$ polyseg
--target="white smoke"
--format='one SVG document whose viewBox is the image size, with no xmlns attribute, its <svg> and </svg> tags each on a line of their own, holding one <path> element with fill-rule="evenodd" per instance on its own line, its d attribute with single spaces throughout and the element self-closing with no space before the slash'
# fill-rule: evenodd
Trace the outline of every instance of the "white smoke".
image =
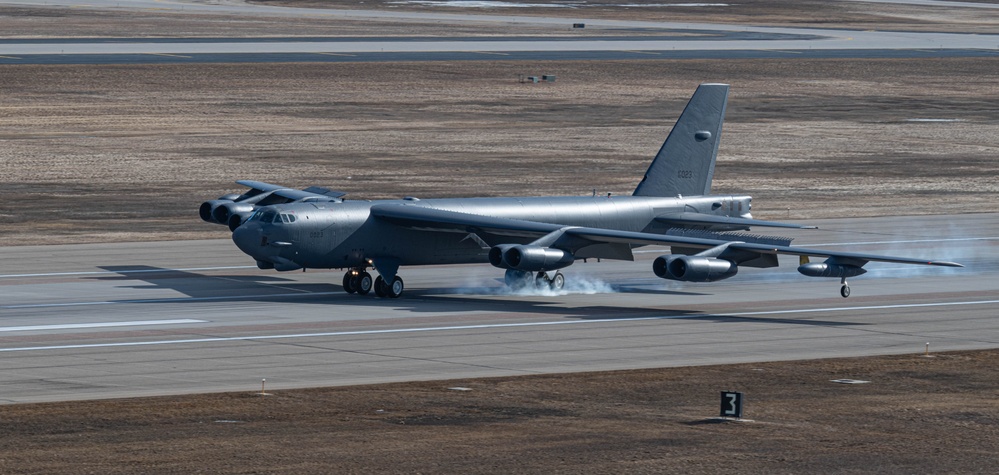
<svg viewBox="0 0 999 475">
<path fill-rule="evenodd" d="M 467 286 L 450 290 L 449 293 L 465 295 L 529 296 L 553 297 L 569 295 L 589 295 L 619 292 L 612 285 L 600 279 L 591 276 L 581 275 L 565 275 L 565 284 L 563 288 L 558 290 L 553 289 L 546 285 L 528 285 L 524 287 L 515 289 L 504 284 L 502 278 L 484 278 L 479 281 L 473 281 Z"/>
</svg>

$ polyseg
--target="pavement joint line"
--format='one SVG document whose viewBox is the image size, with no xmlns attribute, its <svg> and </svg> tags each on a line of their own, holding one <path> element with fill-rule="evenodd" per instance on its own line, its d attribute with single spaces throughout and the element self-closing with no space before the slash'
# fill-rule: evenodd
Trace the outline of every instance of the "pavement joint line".
<svg viewBox="0 0 999 475">
<path fill-rule="evenodd" d="M 321 55 L 334 56 L 351 57 L 355 57 L 358 55 L 354 54 L 343 53 L 323 52 L 317 52 L 313 54 Z"/>
<path fill-rule="evenodd" d="M 122 322 L 105 322 L 70 324 L 60 324 L 44 325 L 22 326 L 0 327 L 0 332 L 40 331 L 49 330 L 82 329 L 133 326 L 166 325 L 176 324 L 209 323 L 205 320 L 189 319 L 175 319 L 173 320 L 126 321 Z"/>
<path fill-rule="evenodd" d="M 7 59 L 21 60 L 22 59 L 21 57 L 11 56 L 0 55 L 0 58 Z"/>
<path fill-rule="evenodd" d="M 480 51 L 470 51 L 471 53 L 478 54 L 492 55 L 509 56 L 509 53 L 498 52 Z"/>
<path fill-rule="evenodd" d="M 848 307 L 747 312 L 719 314 L 660 316 L 582 320 L 562 320 L 552 321 L 431 327 L 421 327 L 296 334 L 201 338 L 193 339 L 146 341 L 45 346 L 0 348 L 0 353 L 32 351 L 44 351 L 168 345 L 230 342 L 257 342 L 289 339 L 373 335 L 426 333 L 468 330 L 483 330 L 507 328 L 553 326 L 672 320 L 692 320 L 724 317 L 733 318 L 766 315 L 784 315 L 798 313 L 843 312 L 851 311 L 981 305 L 993 305 L 999 303 L 999 299 L 986 301 L 941 302 L 918 304 Z"/>
<path fill-rule="evenodd" d="M 188 268 L 171 269 L 167 268 L 161 269 L 144 269 L 113 271 L 89 271 L 69 272 L 47 273 L 23 274 L 12 274 L 0 275 L 0 278 L 18 278 L 41 277 L 83 276 L 88 275 L 131 274 L 178 272 L 189 272 L 202 271 L 223 270 L 256 269 L 258 266 L 222 266 L 220 267 L 210 267 Z"/>
<path fill-rule="evenodd" d="M 158 56 L 185 58 L 189 59 L 193 57 L 191 56 L 181 55 L 177 54 L 163 53 L 145 53 L 143 54 Z"/>
<path fill-rule="evenodd" d="M 621 52 L 626 53 L 640 54 L 653 55 L 660 55 L 663 53 L 650 51 L 627 50 L 621 50 Z"/>
</svg>

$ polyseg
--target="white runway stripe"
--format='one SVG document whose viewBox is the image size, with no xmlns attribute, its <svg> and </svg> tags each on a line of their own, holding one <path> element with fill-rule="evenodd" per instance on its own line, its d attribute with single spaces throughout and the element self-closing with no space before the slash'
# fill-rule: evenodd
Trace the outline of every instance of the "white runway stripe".
<svg viewBox="0 0 999 475">
<path fill-rule="evenodd" d="M 999 304 L 999 300 L 987 301 L 943 302 L 938 303 L 851 307 L 843 307 L 750 312 L 719 314 L 663 316 L 582 320 L 567 320 L 498 324 L 492 324 L 372 330 L 297 334 L 201 338 L 193 339 L 106 343 L 69 345 L 0 348 L 0 353 L 11 352 L 126 347 L 209 343 L 224 342 L 253 341 L 347 336 L 396 334 L 491 329 L 614 323 L 642 321 L 742 317 L 828 312 L 828 313 L 864 310 L 878 310 Z"/>
</svg>

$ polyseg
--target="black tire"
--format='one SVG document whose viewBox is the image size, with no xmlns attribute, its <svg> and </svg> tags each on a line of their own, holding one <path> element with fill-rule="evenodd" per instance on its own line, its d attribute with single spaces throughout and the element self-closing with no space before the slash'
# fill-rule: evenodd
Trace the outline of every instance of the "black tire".
<svg viewBox="0 0 999 475">
<path fill-rule="evenodd" d="M 387 287 L 382 277 L 380 275 L 375 278 L 374 284 L 374 290 L 377 297 L 384 298 L 387 296 Z"/>
<path fill-rule="evenodd" d="M 394 279 L 391 285 L 386 285 L 386 295 L 391 298 L 397 298 L 401 295 L 404 290 L 404 284 L 401 278 L 397 276 Z"/>
<path fill-rule="evenodd" d="M 355 277 L 351 272 L 347 272 L 344 276 L 342 284 L 345 291 L 349 294 L 354 294 L 357 290 L 354 284 L 355 283 L 354 278 Z"/>
<path fill-rule="evenodd" d="M 370 274 L 366 272 L 361 272 L 357 277 L 356 291 L 360 295 L 366 295 L 372 290 L 373 282 L 372 278 Z"/>
<path fill-rule="evenodd" d="M 552 290 L 558 291 L 563 289 L 565 281 L 564 275 L 559 272 L 556 272 L 549 282 L 549 285 Z"/>
<path fill-rule="evenodd" d="M 847 298 L 850 296 L 851 292 L 850 287 L 846 285 L 842 285 L 840 293 L 843 298 Z"/>
</svg>

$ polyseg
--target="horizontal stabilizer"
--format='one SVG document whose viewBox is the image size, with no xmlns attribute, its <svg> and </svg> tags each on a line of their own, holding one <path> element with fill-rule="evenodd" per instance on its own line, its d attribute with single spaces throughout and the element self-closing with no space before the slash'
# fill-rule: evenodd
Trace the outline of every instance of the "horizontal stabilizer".
<svg viewBox="0 0 999 475">
<path fill-rule="evenodd" d="M 816 229 L 818 227 L 803 225 L 734 217 L 711 215 L 696 213 L 684 212 L 681 213 L 656 216 L 655 220 L 662 223 L 671 225 L 684 227 L 705 226 L 724 226 L 733 229 L 748 229 L 753 226 L 801 229 Z"/>
</svg>

